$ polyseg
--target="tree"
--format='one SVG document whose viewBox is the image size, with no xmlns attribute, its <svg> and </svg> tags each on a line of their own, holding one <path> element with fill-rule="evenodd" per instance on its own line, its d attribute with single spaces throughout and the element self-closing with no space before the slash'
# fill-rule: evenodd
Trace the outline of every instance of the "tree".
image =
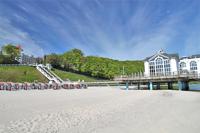
<svg viewBox="0 0 200 133">
<path fill-rule="evenodd" d="M 47 56 L 47 62 L 52 64 L 53 66 L 58 68 L 62 66 L 63 69 L 69 71 L 73 71 L 84 74 L 99 78 L 112 79 L 117 75 L 121 75 L 122 73 L 122 69 L 123 67 L 127 69 L 125 69 L 125 74 L 129 75 L 136 72 L 143 71 L 144 67 L 143 62 L 141 61 L 120 61 L 107 58 L 100 57 L 94 56 L 84 56 L 83 52 L 81 50 L 77 49 L 73 49 L 69 51 L 68 51 L 63 54 L 59 55 L 53 54 Z"/>
<path fill-rule="evenodd" d="M 62 63 L 65 67 L 65 68 L 69 70 L 73 70 L 79 72 L 77 71 L 81 71 L 81 66 L 84 60 L 84 55 L 82 51 L 78 49 L 73 49 L 69 51 L 64 53 L 62 56 Z"/>
<path fill-rule="evenodd" d="M 11 44 L 6 44 L 8 45 L 4 45 L 2 48 L 2 51 L 3 55 L 8 56 L 13 59 L 15 59 L 15 57 L 19 57 L 21 52 L 21 49 L 18 47 Z"/>
<path fill-rule="evenodd" d="M 46 63 L 50 63 L 53 67 L 58 68 L 61 66 L 61 57 L 58 55 L 54 53 L 51 54 L 46 56 Z"/>
<path fill-rule="evenodd" d="M 2 55 L 0 55 L 0 64 L 3 64 L 4 60 L 4 56 Z"/>
<path fill-rule="evenodd" d="M 0 64 L 18 64 L 18 62 L 14 59 L 8 56 L 0 55 Z"/>
<path fill-rule="evenodd" d="M 20 56 L 21 52 L 21 48 L 17 46 L 11 44 L 7 44 L 7 45 L 2 46 L 2 53 L 0 57 L 0 64 L 18 64 L 18 61 L 15 60 L 15 58 Z"/>
</svg>

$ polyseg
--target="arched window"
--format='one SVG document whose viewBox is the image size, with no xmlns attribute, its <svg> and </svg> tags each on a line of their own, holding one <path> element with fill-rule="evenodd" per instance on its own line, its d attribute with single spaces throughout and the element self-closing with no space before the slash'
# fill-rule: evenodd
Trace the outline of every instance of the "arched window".
<svg viewBox="0 0 200 133">
<path fill-rule="evenodd" d="M 162 65 L 163 63 L 162 59 L 161 58 L 157 58 L 156 61 L 156 65 Z"/>
<path fill-rule="evenodd" d="M 195 61 L 191 61 L 190 64 L 190 70 L 197 70 L 197 63 Z"/>
<path fill-rule="evenodd" d="M 163 60 L 161 58 L 157 58 L 156 61 L 156 74 L 159 75 L 163 75 Z"/>
<path fill-rule="evenodd" d="M 185 68 L 186 67 L 186 63 L 185 62 L 181 62 L 180 64 L 180 68 L 181 70 Z"/>
<path fill-rule="evenodd" d="M 155 76 L 155 63 L 154 62 L 150 62 L 149 65 L 150 74 L 151 76 Z"/>
</svg>

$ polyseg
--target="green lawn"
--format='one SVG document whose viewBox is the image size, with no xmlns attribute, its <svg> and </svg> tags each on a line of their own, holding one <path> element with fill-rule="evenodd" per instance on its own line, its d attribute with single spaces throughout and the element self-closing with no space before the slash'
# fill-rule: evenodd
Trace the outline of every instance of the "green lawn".
<svg viewBox="0 0 200 133">
<path fill-rule="evenodd" d="M 98 79 L 84 75 L 74 73 L 60 70 L 56 69 L 51 70 L 62 79 L 64 80 L 68 79 L 72 81 L 76 81 L 80 79 L 81 80 L 83 80 L 87 82 L 91 82 L 96 81 L 101 79 Z"/>
<path fill-rule="evenodd" d="M 0 81 L 9 82 L 22 82 L 20 83 L 27 82 L 33 82 L 37 80 L 39 82 L 46 82 L 44 83 L 48 82 L 48 78 L 47 80 L 36 68 L 27 66 L 0 66 Z"/>
<path fill-rule="evenodd" d="M 200 84 L 200 81 L 193 81 L 191 82 L 189 83 L 191 84 Z"/>
</svg>

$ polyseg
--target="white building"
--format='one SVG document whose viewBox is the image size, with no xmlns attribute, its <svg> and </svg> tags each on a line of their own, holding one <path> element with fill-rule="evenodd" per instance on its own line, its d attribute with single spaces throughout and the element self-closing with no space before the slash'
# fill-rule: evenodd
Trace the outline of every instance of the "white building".
<svg viewBox="0 0 200 133">
<path fill-rule="evenodd" d="M 162 50 L 161 50 L 154 55 L 149 57 L 148 57 L 144 60 L 145 72 L 145 76 L 162 76 L 166 75 L 177 74 L 177 73 L 179 69 L 179 58 L 178 54 L 168 54 L 166 53 Z"/>
<path fill-rule="evenodd" d="M 30 56 L 23 53 L 22 53 L 19 60 L 20 64 L 28 64 L 35 65 L 37 63 L 36 58 L 33 57 L 35 56 Z"/>
<path fill-rule="evenodd" d="M 159 76 L 172 75 L 176 75 L 178 72 L 183 73 L 195 73 L 199 75 L 200 75 L 200 54 L 198 55 L 194 55 L 187 57 L 183 57 L 179 59 L 179 55 L 177 54 L 168 54 L 161 50 L 159 52 L 154 55 L 150 57 L 148 57 L 144 60 L 145 72 L 144 71 L 145 76 Z"/>
<path fill-rule="evenodd" d="M 180 58 L 180 62 L 179 63 L 180 67 L 180 71 L 182 71 L 196 73 L 199 75 L 200 75 L 200 54 L 198 55 L 193 55 L 188 57 L 184 57 Z"/>
</svg>

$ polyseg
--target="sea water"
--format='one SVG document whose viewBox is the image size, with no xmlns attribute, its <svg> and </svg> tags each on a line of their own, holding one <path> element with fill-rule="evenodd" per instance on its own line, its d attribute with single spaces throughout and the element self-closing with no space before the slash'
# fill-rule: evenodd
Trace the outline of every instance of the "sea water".
<svg viewBox="0 0 200 133">
<path fill-rule="evenodd" d="M 189 84 L 190 91 L 191 90 L 199 90 L 200 92 L 200 84 Z"/>
</svg>

